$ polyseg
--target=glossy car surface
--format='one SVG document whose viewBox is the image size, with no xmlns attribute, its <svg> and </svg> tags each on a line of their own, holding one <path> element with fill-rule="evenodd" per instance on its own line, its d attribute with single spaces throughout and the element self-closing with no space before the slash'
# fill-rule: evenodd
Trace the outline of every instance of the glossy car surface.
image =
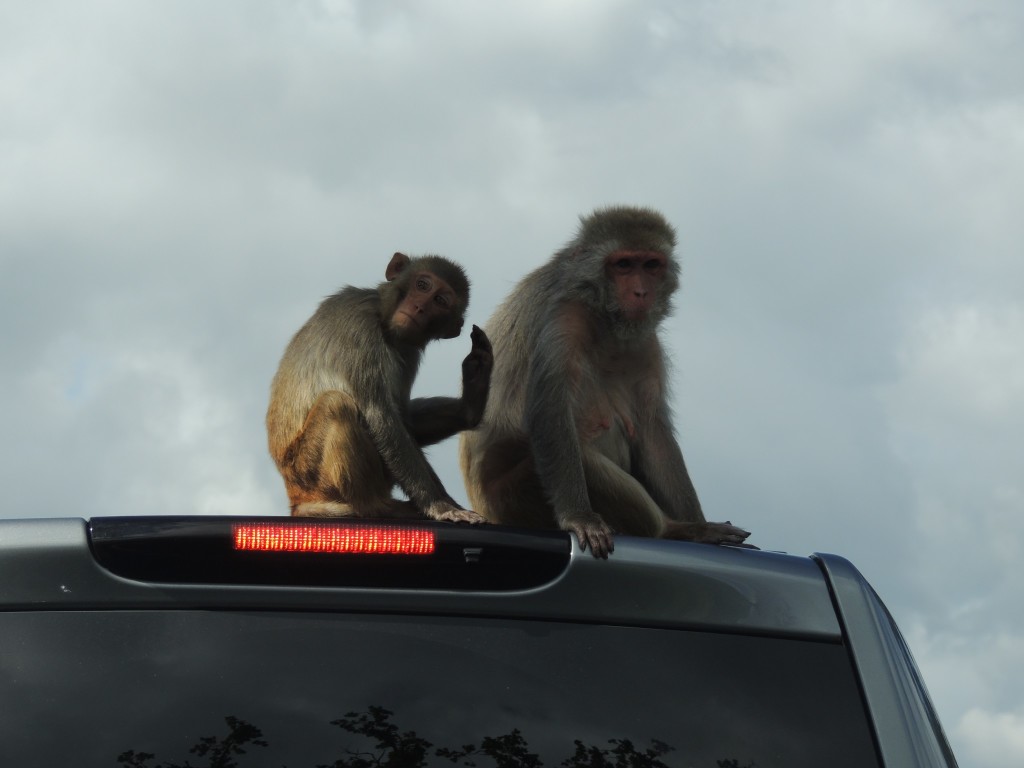
<svg viewBox="0 0 1024 768">
<path fill-rule="evenodd" d="M 620 537 L 608 562 L 583 554 L 569 535 L 485 526 L 302 521 L 285 518 L 131 518 L 0 521 L 0 756 L 3 765 L 170 766 L 560 766 L 952 766 L 956 764 L 906 645 L 880 599 L 850 562 L 832 555 L 801 557 L 752 550 Z M 400 539 L 407 555 L 358 550 L 372 533 L 371 546 Z"/>
</svg>

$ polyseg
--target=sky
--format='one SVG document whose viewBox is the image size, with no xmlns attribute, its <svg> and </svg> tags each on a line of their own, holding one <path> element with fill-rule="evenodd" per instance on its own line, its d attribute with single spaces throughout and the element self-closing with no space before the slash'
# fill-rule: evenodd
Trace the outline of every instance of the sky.
<svg viewBox="0 0 1024 768">
<path fill-rule="evenodd" d="M 379 283 L 393 251 L 442 253 L 464 264 L 474 284 L 467 320 L 482 325 L 515 283 L 573 236 L 580 215 L 610 203 L 659 209 L 677 228 L 683 284 L 660 333 L 670 355 L 676 431 L 707 516 L 744 526 L 762 549 L 839 553 L 855 563 L 887 602 L 909 641 L 962 767 L 1024 765 L 1024 440 L 1024 6 L 1016 0 L 764 0 L 703 0 L 429 1 L 0 2 L 0 426 L 9 439 L 0 450 L 6 517 L 126 514 L 284 514 L 288 509 L 282 482 L 267 454 L 264 422 L 269 384 L 286 343 L 323 297 L 343 286 Z M 415 394 L 456 394 L 469 335 L 428 346 Z M 455 498 L 466 499 L 452 440 L 430 449 L 430 459 Z"/>
</svg>

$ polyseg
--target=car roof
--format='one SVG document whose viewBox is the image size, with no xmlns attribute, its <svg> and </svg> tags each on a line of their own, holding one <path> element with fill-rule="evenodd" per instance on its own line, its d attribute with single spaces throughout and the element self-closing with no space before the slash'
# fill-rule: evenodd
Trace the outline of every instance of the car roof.
<svg viewBox="0 0 1024 768">
<path fill-rule="evenodd" d="M 596 560 L 567 533 L 423 522 L 413 527 L 435 532 L 456 560 L 404 559 L 398 556 L 295 555 L 247 554 L 244 561 L 227 552 L 217 570 L 202 571 L 204 558 L 222 558 L 221 549 L 211 543 L 236 521 L 271 521 L 275 525 L 375 525 L 359 521 L 304 522 L 295 518 L 192 518 L 55 518 L 0 521 L 0 610 L 161 609 L 189 608 L 351 611 L 370 611 L 536 619 L 644 626 L 658 626 L 779 635 L 837 641 L 842 635 L 820 559 L 749 549 L 619 536 L 609 560 Z M 306 583 L 295 583 L 296 568 L 301 571 L 311 562 Z M 508 582 L 503 575 L 520 572 L 526 582 Z M 431 569 L 444 572 L 444 580 L 432 580 Z M 346 573 L 361 577 L 346 584 Z M 256 561 L 261 570 L 243 570 Z M 170 564 L 160 571 L 157 561 Z"/>
</svg>

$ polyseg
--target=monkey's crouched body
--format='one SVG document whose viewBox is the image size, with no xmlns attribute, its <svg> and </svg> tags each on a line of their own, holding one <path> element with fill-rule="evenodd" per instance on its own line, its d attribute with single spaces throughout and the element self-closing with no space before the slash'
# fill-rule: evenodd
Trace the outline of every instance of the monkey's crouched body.
<svg viewBox="0 0 1024 768">
<path fill-rule="evenodd" d="M 469 283 L 461 267 L 439 256 L 411 258 L 396 252 L 384 273 L 388 280 L 372 290 L 347 287 L 325 299 L 287 346 L 272 384 L 266 423 L 270 453 L 284 480 L 292 515 L 383 517 L 425 516 L 444 521 L 481 522 L 484 518 L 454 502 L 427 461 L 421 448 L 476 425 L 484 410 L 489 386 L 492 357 L 486 334 L 473 328 L 471 352 L 463 363 L 463 397 L 409 398 L 425 345 L 434 339 L 458 337 L 469 298 Z M 396 483 L 407 494 L 409 501 L 392 499 L 391 492 Z"/>
<path fill-rule="evenodd" d="M 599 558 L 613 550 L 612 532 L 714 543 L 740 544 L 750 534 L 728 523 L 707 523 L 673 431 L 667 396 L 666 362 L 657 330 L 671 310 L 671 297 L 680 282 L 674 230 L 659 213 L 646 208 L 612 207 L 582 218 L 578 235 L 545 264 L 524 278 L 484 326 L 494 345 L 493 390 L 479 428 L 460 437 L 460 461 L 471 505 L 492 522 L 571 530 Z"/>
</svg>

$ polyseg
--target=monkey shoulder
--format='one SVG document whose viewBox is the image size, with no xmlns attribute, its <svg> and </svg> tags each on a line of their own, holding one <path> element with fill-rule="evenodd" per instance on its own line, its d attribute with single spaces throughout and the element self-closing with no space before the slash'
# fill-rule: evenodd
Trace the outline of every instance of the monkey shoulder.
<svg viewBox="0 0 1024 768">
<path fill-rule="evenodd" d="M 338 321 L 344 320 L 355 321 L 361 318 L 371 321 L 375 316 L 379 318 L 381 302 L 378 291 L 371 289 L 358 288 L 351 286 L 345 286 L 335 293 L 324 298 L 318 308 L 317 314 Z"/>
<path fill-rule="evenodd" d="M 356 351 L 366 348 L 369 343 L 383 341 L 384 334 L 381 316 L 381 301 L 377 291 L 370 289 L 361 289 L 348 286 L 323 300 L 317 312 L 323 332 L 330 337 L 330 343 L 351 348 Z"/>
<path fill-rule="evenodd" d="M 286 352 L 288 364 L 281 367 L 306 380 L 314 390 L 339 389 L 354 394 L 373 382 L 361 382 L 373 371 L 376 379 L 396 379 L 395 371 L 404 364 L 385 342 L 384 331 L 380 318 L 380 299 L 376 290 L 347 286 L 323 300 L 314 314 L 296 335 Z"/>
<path fill-rule="evenodd" d="M 582 351 L 593 349 L 594 342 L 599 341 L 599 327 L 592 310 L 583 302 L 575 300 L 569 300 L 559 304 L 554 308 L 553 315 L 550 321 L 564 341 L 570 348 Z"/>
</svg>

